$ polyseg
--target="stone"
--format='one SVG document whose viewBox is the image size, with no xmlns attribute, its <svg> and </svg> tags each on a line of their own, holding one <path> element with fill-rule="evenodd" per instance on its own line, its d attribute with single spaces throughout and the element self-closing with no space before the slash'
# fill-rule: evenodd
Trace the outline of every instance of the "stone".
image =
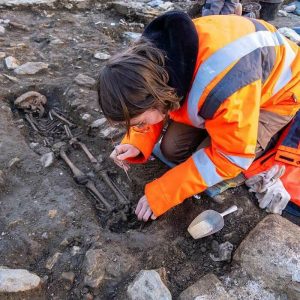
<svg viewBox="0 0 300 300">
<path fill-rule="evenodd" d="M 211 254 L 209 254 L 212 260 L 217 262 L 222 261 L 230 261 L 231 259 L 231 255 L 233 250 L 233 246 L 230 242 L 226 241 L 226 242 L 219 245 L 218 248 L 218 256 L 216 257 L 215 255 Z"/>
<path fill-rule="evenodd" d="M 181 300 L 216 300 L 216 299 L 221 300 L 227 300 L 231 299 L 224 288 L 222 284 L 219 280 L 214 274 L 210 273 L 203 277 L 195 283 L 189 287 L 180 294 L 178 299 Z"/>
<path fill-rule="evenodd" d="M 55 157 L 53 152 L 51 152 L 44 154 L 40 159 L 40 160 L 44 168 L 46 168 L 52 165 L 54 161 L 54 159 Z"/>
<path fill-rule="evenodd" d="M 162 4 L 163 4 L 163 1 L 161 0 L 153 0 L 149 2 L 146 4 L 152 7 L 157 7 Z"/>
<path fill-rule="evenodd" d="M 300 228 L 283 217 L 274 214 L 266 217 L 254 228 L 242 242 L 236 251 L 234 257 L 234 262 L 238 263 L 249 275 L 258 280 L 262 280 L 267 287 L 272 289 L 284 291 L 287 285 L 291 282 L 293 277 L 300 270 Z"/>
<path fill-rule="evenodd" d="M 49 210 L 48 215 L 51 219 L 54 218 L 57 214 L 57 210 L 55 209 L 51 210 Z"/>
<path fill-rule="evenodd" d="M 30 148 L 33 149 L 34 149 L 39 146 L 39 143 L 33 142 L 32 141 L 29 145 Z M 23 119 L 22 118 L 22 120 L 23 120 Z"/>
<path fill-rule="evenodd" d="M 126 40 L 130 42 L 138 40 L 141 36 L 141 33 L 131 32 L 127 31 L 123 33 L 123 36 Z"/>
<path fill-rule="evenodd" d="M 3 187 L 4 188 L 6 181 L 6 177 L 4 172 L 0 169 L 0 191 Z"/>
<path fill-rule="evenodd" d="M 101 60 L 107 60 L 112 56 L 106 53 L 100 52 L 96 52 L 94 55 L 95 58 Z"/>
<path fill-rule="evenodd" d="M 0 35 L 4 35 L 5 33 L 5 28 L 4 27 L 0 25 Z"/>
<path fill-rule="evenodd" d="M 11 7 L 12 6 L 23 6 L 30 5 L 43 4 L 50 5 L 57 1 L 55 0 L 0 0 L 0 5 Z"/>
<path fill-rule="evenodd" d="M 103 280 L 105 275 L 105 263 L 106 257 L 104 253 L 101 249 L 91 249 L 87 251 L 85 258 L 84 265 L 85 271 L 84 284 L 90 287 L 95 288 L 99 287 L 99 286 Z"/>
<path fill-rule="evenodd" d="M 91 115 L 87 113 L 86 113 L 82 115 L 81 118 L 82 120 L 86 121 L 90 119 L 91 117 Z"/>
<path fill-rule="evenodd" d="M 47 69 L 49 65 L 47 63 L 39 62 L 28 62 L 24 64 L 15 69 L 14 72 L 19 75 L 33 75 L 38 73 L 39 72 Z"/>
<path fill-rule="evenodd" d="M 158 273 L 154 270 L 141 270 L 138 274 L 133 283 L 130 284 L 127 290 L 127 294 L 130 300 L 165 300 L 172 299 L 171 293 L 162 281 Z"/>
<path fill-rule="evenodd" d="M 0 52 L 0 59 L 2 59 L 6 57 L 6 53 L 4 52 Z"/>
<path fill-rule="evenodd" d="M 164 2 L 158 5 L 159 9 L 164 10 L 162 11 L 166 11 L 174 9 L 174 4 L 172 2 L 168 1 L 167 1 L 165 2 Z"/>
<path fill-rule="evenodd" d="M 7 69 L 12 70 L 17 69 L 15 68 L 19 67 L 19 61 L 15 58 L 11 56 L 9 56 L 5 58 L 5 64 Z"/>
<path fill-rule="evenodd" d="M 41 280 L 39 276 L 24 269 L 11 269 L 0 266 L 0 293 L 13 293 L 29 291 L 39 287 L 40 286 Z"/>
<path fill-rule="evenodd" d="M 71 250 L 71 255 L 74 256 L 80 253 L 81 249 L 79 246 L 73 246 Z"/>
<path fill-rule="evenodd" d="M 49 258 L 48 259 L 45 266 L 48 270 L 52 270 L 52 269 L 59 259 L 62 254 L 63 253 L 57 252 L 51 257 Z"/>
<path fill-rule="evenodd" d="M 293 281 L 298 282 L 300 283 L 300 270 L 297 270 L 297 271 L 293 273 L 292 278 Z"/>
<path fill-rule="evenodd" d="M 100 131 L 100 136 L 106 139 L 108 139 L 113 138 L 113 137 L 117 132 L 118 134 L 118 129 L 114 127 L 107 127 L 109 128 L 105 128 Z"/>
<path fill-rule="evenodd" d="M 88 87 L 90 88 L 95 86 L 96 84 L 96 80 L 88 76 L 83 74 L 80 74 L 76 76 L 74 80 L 78 85 Z"/>
<path fill-rule="evenodd" d="M 90 126 L 92 129 L 101 127 L 102 125 L 106 123 L 107 119 L 105 118 L 101 118 L 99 119 L 98 119 L 94 121 L 90 124 Z"/>
<path fill-rule="evenodd" d="M 71 283 L 73 283 L 75 278 L 75 274 L 72 272 L 63 272 L 61 276 L 62 278 L 70 282 Z"/>
<path fill-rule="evenodd" d="M 278 10 L 277 15 L 283 17 L 287 17 L 288 15 L 288 13 L 284 10 Z"/>
<path fill-rule="evenodd" d="M 51 40 L 49 44 L 52 45 L 61 45 L 65 43 L 62 41 L 62 40 L 58 38 L 53 38 L 55 39 Z"/>
<path fill-rule="evenodd" d="M 8 164 L 8 168 L 11 168 L 18 165 L 19 164 L 21 160 L 17 157 L 16 157 L 12 159 L 11 159 Z"/>
<path fill-rule="evenodd" d="M 243 270 L 239 268 L 232 273 L 225 277 L 223 281 L 226 286 L 226 290 L 231 300 L 241 300 L 239 299 L 250 300 L 260 299 L 267 300 L 286 300 L 291 298 L 286 298 L 286 295 L 282 294 L 281 296 L 276 292 L 269 289 L 265 287 L 263 281 L 253 279 L 246 275 Z"/>
</svg>

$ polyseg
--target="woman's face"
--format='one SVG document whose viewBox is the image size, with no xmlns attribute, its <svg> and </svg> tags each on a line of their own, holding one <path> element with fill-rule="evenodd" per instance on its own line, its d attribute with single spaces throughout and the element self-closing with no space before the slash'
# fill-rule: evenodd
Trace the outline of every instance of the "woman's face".
<svg viewBox="0 0 300 300">
<path fill-rule="evenodd" d="M 148 125 L 151 125 L 156 124 L 160 122 L 165 119 L 166 114 L 165 114 L 160 111 L 156 109 L 149 109 L 140 115 L 130 120 L 130 126 L 136 126 L 134 127 L 142 128 Z"/>
</svg>

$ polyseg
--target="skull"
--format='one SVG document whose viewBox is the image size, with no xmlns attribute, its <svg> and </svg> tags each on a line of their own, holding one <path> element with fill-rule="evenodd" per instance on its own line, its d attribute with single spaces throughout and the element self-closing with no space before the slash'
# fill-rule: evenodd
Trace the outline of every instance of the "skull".
<svg viewBox="0 0 300 300">
<path fill-rule="evenodd" d="M 38 112 L 40 117 L 42 117 L 44 113 L 44 106 L 47 102 L 47 98 L 43 95 L 37 92 L 33 91 L 30 91 L 23 94 L 17 98 L 14 102 L 15 106 L 27 112 Z"/>
</svg>

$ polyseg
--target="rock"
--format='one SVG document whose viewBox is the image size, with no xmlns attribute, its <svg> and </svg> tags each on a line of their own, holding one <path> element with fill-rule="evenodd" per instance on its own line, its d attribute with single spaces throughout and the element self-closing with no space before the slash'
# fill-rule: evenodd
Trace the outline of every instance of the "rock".
<svg viewBox="0 0 300 300">
<path fill-rule="evenodd" d="M 146 4 L 152 7 L 157 7 L 162 4 L 163 4 L 163 1 L 161 0 L 153 0 L 149 2 Z"/>
<path fill-rule="evenodd" d="M 98 119 L 92 122 L 90 126 L 92 129 L 101 127 L 105 122 L 106 124 L 107 119 L 105 118 L 102 118 Z"/>
<path fill-rule="evenodd" d="M 79 246 L 73 246 L 71 250 L 71 255 L 74 256 L 80 253 L 81 249 Z"/>
<path fill-rule="evenodd" d="M 101 60 L 107 60 L 112 56 L 106 53 L 98 52 L 97 51 L 94 55 L 95 58 Z"/>
<path fill-rule="evenodd" d="M 86 274 L 84 278 L 84 284 L 90 287 L 95 288 L 99 287 L 99 286 L 104 278 L 105 274 L 105 263 L 106 257 L 104 253 L 101 249 L 89 249 L 86 254 L 84 263 L 85 271 Z"/>
<path fill-rule="evenodd" d="M 278 10 L 277 14 L 278 16 L 287 17 L 288 15 L 288 13 L 284 10 Z"/>
<path fill-rule="evenodd" d="M 33 75 L 48 68 L 49 65 L 47 63 L 39 62 L 28 62 L 24 64 L 15 69 L 14 72 L 19 75 Z"/>
<path fill-rule="evenodd" d="M 131 42 L 136 40 L 140 38 L 141 37 L 141 33 L 131 32 L 128 31 L 123 33 L 123 37 L 128 41 Z"/>
<path fill-rule="evenodd" d="M 227 300 L 231 299 L 224 288 L 222 284 L 219 280 L 214 274 L 210 273 L 203 277 L 195 283 L 182 292 L 179 296 L 179 300 L 214 300 L 218 299 L 219 300 Z"/>
<path fill-rule="evenodd" d="M 41 281 L 40 277 L 35 274 L 23 269 L 11 269 L 0 266 L 0 293 L 14 293 L 27 291 L 32 290 L 39 287 Z"/>
<path fill-rule="evenodd" d="M 172 2 L 168 1 L 164 2 L 160 4 L 159 3 L 159 7 L 158 5 L 159 9 L 163 10 L 164 11 L 168 11 L 174 9 L 174 4 Z"/>
<path fill-rule="evenodd" d="M 0 19 L 0 24 L 9 24 L 10 22 L 10 20 L 8 19 Z"/>
<path fill-rule="evenodd" d="M 117 128 L 113 127 L 107 127 L 109 128 L 105 128 L 100 131 L 100 136 L 105 139 L 109 139 L 114 137 L 114 136 L 118 135 L 119 131 Z"/>
<path fill-rule="evenodd" d="M 29 145 L 30 148 L 33 149 L 34 149 L 39 146 L 39 143 L 33 142 L 32 141 Z M 23 119 L 22 118 L 22 120 L 23 120 Z"/>
<path fill-rule="evenodd" d="M 11 56 L 9 56 L 5 58 L 5 64 L 7 69 L 12 70 L 17 69 L 15 68 L 19 67 L 19 61 L 15 58 Z"/>
<path fill-rule="evenodd" d="M 6 181 L 6 177 L 4 172 L 0 169 L 0 190 L 5 187 Z"/>
<path fill-rule="evenodd" d="M 91 115 L 87 113 L 86 113 L 82 115 L 81 118 L 82 120 L 86 121 L 90 119 L 91 117 Z"/>
<path fill-rule="evenodd" d="M 299 282 L 300 284 L 300 270 L 298 270 L 294 273 L 293 273 L 292 277 L 292 281 Z"/>
<path fill-rule="evenodd" d="M 65 43 L 62 41 L 62 40 L 58 38 L 53 38 L 55 39 L 51 40 L 49 44 L 52 45 L 61 45 Z"/>
<path fill-rule="evenodd" d="M 218 261 L 230 261 L 231 259 L 231 254 L 233 250 L 233 246 L 230 242 L 226 241 L 226 242 L 219 245 L 218 250 L 218 257 L 214 256 L 213 254 L 209 254 L 212 260 L 217 262 Z"/>
<path fill-rule="evenodd" d="M 55 157 L 53 152 L 51 152 L 44 154 L 40 159 L 40 160 L 44 168 L 46 168 L 52 165 L 54 161 L 54 159 Z"/>
<path fill-rule="evenodd" d="M 133 283 L 130 284 L 127 290 L 127 294 L 130 300 L 165 300 L 172 299 L 171 293 L 164 284 L 161 279 L 159 275 L 156 271 L 152 270 L 142 270 L 138 274 Z"/>
<path fill-rule="evenodd" d="M 48 270 L 52 270 L 52 269 L 59 259 L 62 254 L 63 253 L 57 252 L 54 255 L 48 259 L 45 266 Z"/>
<path fill-rule="evenodd" d="M 55 2 L 57 1 L 55 0 L 0 0 L 0 5 L 11 7 L 11 6 L 32 5 L 41 4 L 45 4 L 49 6 Z"/>
<path fill-rule="evenodd" d="M 42 234 L 42 238 L 46 240 L 47 238 L 48 240 L 48 236 L 49 237 L 47 232 L 45 232 Z"/>
<path fill-rule="evenodd" d="M 0 52 L 0 59 L 2 59 L 6 57 L 6 53 L 4 52 Z"/>
<path fill-rule="evenodd" d="M 258 280 L 262 280 L 266 286 L 272 289 L 284 291 L 286 287 L 291 281 L 300 268 L 300 231 L 299 227 L 281 216 L 273 214 L 266 217 L 255 227 L 243 241 L 238 248 L 234 256 L 234 261 L 240 264 L 241 266 L 249 275 Z"/>
<path fill-rule="evenodd" d="M 61 276 L 62 278 L 70 282 L 71 283 L 73 283 L 75 278 L 75 274 L 72 272 L 63 272 Z"/>
<path fill-rule="evenodd" d="M 219 244 L 217 240 L 213 240 L 211 244 L 211 247 L 212 251 L 218 253 L 219 249 Z"/>
<path fill-rule="evenodd" d="M 84 300 L 93 300 L 94 298 L 92 294 L 88 293 L 84 295 Z"/>
<path fill-rule="evenodd" d="M 0 25 L 0 35 L 4 35 L 5 33 L 5 28 L 4 27 Z"/>
<path fill-rule="evenodd" d="M 95 86 L 96 84 L 96 80 L 88 76 L 83 74 L 80 74 L 76 76 L 74 80 L 77 84 L 81 86 L 90 87 L 90 88 Z"/>
<path fill-rule="evenodd" d="M 226 282 L 226 289 L 230 299 L 235 300 L 253 300 L 257 299 L 266 300 L 275 300 L 279 299 L 284 300 L 291 299 L 293 298 L 286 298 L 286 295 L 279 296 L 278 293 L 266 288 L 263 283 L 259 280 L 252 279 L 244 275 L 243 269 L 238 269 L 234 275 L 230 274 L 229 277 L 224 278 L 224 285 Z"/>
<path fill-rule="evenodd" d="M 49 210 L 48 215 L 51 219 L 55 217 L 57 214 L 57 210 L 55 209 L 53 210 Z"/>
<path fill-rule="evenodd" d="M 8 164 L 8 168 L 11 168 L 19 164 L 21 160 L 17 157 L 16 157 L 12 159 L 11 159 Z"/>
</svg>

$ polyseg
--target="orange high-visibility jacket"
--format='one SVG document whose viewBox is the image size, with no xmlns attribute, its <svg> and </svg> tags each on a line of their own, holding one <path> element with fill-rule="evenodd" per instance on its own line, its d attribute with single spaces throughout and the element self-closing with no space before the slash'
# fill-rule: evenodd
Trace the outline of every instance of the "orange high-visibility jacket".
<svg viewBox="0 0 300 300">
<path fill-rule="evenodd" d="M 196 66 L 190 88 L 180 109 L 170 113 L 170 118 L 178 122 L 206 129 L 211 137 L 211 146 L 196 152 L 187 160 L 167 172 L 161 177 L 146 185 L 145 191 L 150 207 L 155 215 L 159 216 L 185 199 L 221 181 L 234 177 L 244 170 L 248 169 L 254 160 L 257 141 L 259 114 L 260 110 L 265 110 L 287 116 L 295 115 L 300 107 L 300 54 L 299 47 L 278 33 L 272 25 L 260 20 L 253 20 L 233 15 L 231 16 L 212 16 L 204 17 L 193 20 L 198 36 L 199 41 Z M 128 161 L 138 163 L 145 162 L 149 157 L 155 144 L 160 136 L 163 124 L 150 125 L 147 130 L 142 132 L 132 128 L 129 136 L 126 136 L 122 142 L 135 145 L 143 154 Z"/>
</svg>

